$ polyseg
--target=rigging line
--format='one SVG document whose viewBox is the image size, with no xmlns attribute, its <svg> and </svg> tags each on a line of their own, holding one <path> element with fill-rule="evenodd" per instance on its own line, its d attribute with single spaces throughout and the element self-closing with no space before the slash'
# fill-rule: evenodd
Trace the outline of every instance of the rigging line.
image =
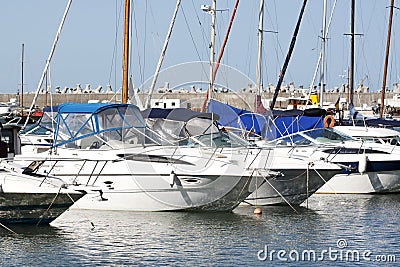
<svg viewBox="0 0 400 267">
<path fill-rule="evenodd" d="M 41 87 L 44 79 L 45 73 L 46 73 L 53 55 L 60 36 L 61 35 L 61 31 L 67 16 L 69 10 L 73 0 L 69 0 L 68 2 L 65 10 L 60 24 L 55 37 L 51 50 L 46 61 L 45 67 L 43 71 L 35 94 L 32 101 L 31 105 L 29 109 L 27 118 L 22 128 L 22 129 L 26 127 L 30 116 L 32 113 L 33 107 L 35 104 Z"/>
<path fill-rule="evenodd" d="M 199 16 L 197 12 L 197 8 L 194 5 L 194 1 L 192 0 L 192 2 L 191 2 L 196 15 L 196 17 L 200 27 L 202 35 L 203 45 L 205 48 L 207 45 L 207 41 L 205 41 L 209 38 L 205 36 L 207 35 L 206 34 L 203 26 L 200 20 Z"/>
<path fill-rule="evenodd" d="M 158 77 L 164 58 L 169 42 L 175 22 L 177 14 L 178 14 L 179 7 L 181 3 L 181 0 L 177 0 L 176 6 L 173 15 L 164 43 L 162 49 L 161 53 L 153 78 L 151 85 L 149 89 L 148 97 L 147 97 L 145 105 L 146 108 L 150 108 L 150 103 L 151 99 Z"/>
<path fill-rule="evenodd" d="M 282 194 L 274 187 L 262 173 L 258 170 L 258 174 L 267 182 L 270 187 L 274 189 L 274 191 L 289 205 L 297 214 L 298 212 Z"/>
<path fill-rule="evenodd" d="M 302 6 L 297 23 L 295 28 L 289 48 L 288 54 L 287 55 L 277 84 L 270 107 L 271 111 L 273 109 L 276 101 L 276 99 L 279 93 L 281 85 L 283 81 L 292 53 L 293 52 L 298 33 L 300 26 L 300 25 L 304 12 L 307 2 L 307 0 L 304 0 Z"/>
<path fill-rule="evenodd" d="M 115 36 L 113 52 L 111 61 L 111 65 L 110 70 L 108 82 L 110 85 L 113 69 L 114 71 L 114 80 L 116 77 L 116 68 L 114 67 L 116 64 L 116 53 L 117 47 L 118 33 L 121 10 L 122 10 L 122 1 L 119 10 L 120 10 L 119 14 L 117 14 L 118 10 L 117 4 L 118 0 L 116 0 L 115 3 L 115 13 L 116 11 L 115 18 L 116 18 L 115 25 Z M 116 81 L 115 82 L 116 84 Z"/>
<path fill-rule="evenodd" d="M 148 5 L 148 1 L 145 1 L 145 10 L 144 27 L 144 33 L 143 50 L 143 67 L 142 71 L 143 71 L 142 77 L 144 77 L 145 74 L 144 74 L 146 66 L 146 50 L 147 44 L 146 46 L 147 38 L 147 21 Z M 145 81 L 141 81 L 142 84 Z"/>
<path fill-rule="evenodd" d="M 76 201 L 72 198 L 68 192 L 66 192 L 67 195 L 74 204 L 72 205 L 75 205 L 79 210 L 78 204 L 76 204 Z M 87 219 L 85 220 L 89 221 L 92 226 L 92 230 L 91 228 L 92 231 L 95 227 L 94 223 L 84 214 L 82 215 Z M 86 192 L 85 192 L 86 194 L 88 193 Z"/>
<path fill-rule="evenodd" d="M 279 62 L 281 62 L 280 58 L 279 57 L 279 53 L 277 52 L 280 52 L 282 57 L 284 56 L 284 53 L 281 45 L 279 40 L 279 36 L 278 34 L 275 36 L 277 47 L 275 47 L 276 63 L 276 67 L 275 72 L 278 73 L 279 73 Z M 277 8 L 276 1 L 274 0 L 275 18 L 275 24 L 276 32 L 280 33 L 279 32 L 279 28 Z M 276 76 L 278 76 L 277 74 Z M 272 20 L 271 21 L 272 23 Z"/>
<path fill-rule="evenodd" d="M 195 42 L 191 31 L 185 14 L 184 9 L 182 4 L 180 7 L 182 9 L 182 13 L 184 17 L 185 22 L 187 27 L 193 44 L 197 55 L 200 62 L 202 61 L 198 50 Z M 203 74 L 207 77 L 208 75 L 206 70 L 204 64 L 200 64 L 202 65 Z"/>
<path fill-rule="evenodd" d="M 334 193 L 335 195 L 337 194 L 333 187 L 329 184 L 327 180 L 323 178 L 323 177 L 314 167 L 313 169 L 317 174 L 325 183 Z M 340 167 L 342 166 L 337 165 Z M 334 164 L 333 162 L 332 164 Z"/>
<path fill-rule="evenodd" d="M 134 4 L 132 6 L 133 13 L 132 11 L 133 17 L 135 28 L 135 34 L 136 44 L 137 48 L 139 48 L 139 42 L 137 26 L 136 15 L 135 17 L 136 11 L 136 5 Z M 139 68 L 139 72 L 141 84 L 142 84 L 144 79 L 143 74 L 142 76 L 143 70 L 142 63 L 139 51 L 139 49 L 136 49 L 137 51 L 138 62 Z M 134 3 L 136 2 L 132 2 Z"/>
<path fill-rule="evenodd" d="M 54 203 L 60 193 L 60 190 L 61 192 L 62 187 L 60 187 L 54 198 L 52 200 L 49 206 L 43 213 L 40 219 L 36 224 L 37 227 L 43 219 L 43 217 L 44 217 L 46 213 L 48 213 L 50 209 Z"/>
<path fill-rule="evenodd" d="M 234 20 L 237 9 L 239 2 L 239 0 L 236 0 L 236 1 L 231 17 L 230 22 L 228 26 L 220 51 L 216 64 L 214 67 L 213 75 L 212 79 L 213 83 L 214 83 L 216 76 L 220 63 L 222 57 L 224 53 L 224 50 L 226 46 L 231 28 Z M 228 88 L 229 88 L 228 85 L 227 77 L 225 76 L 226 83 Z"/>
<path fill-rule="evenodd" d="M 247 178 L 247 180 L 243 186 L 240 192 L 237 196 L 236 202 L 237 200 L 238 202 L 239 197 L 240 197 L 247 186 L 250 185 L 251 180 L 252 181 L 255 170 L 256 169 L 253 169 L 251 174 L 249 178 L 248 180 Z M 257 175 L 256 178 L 256 188 L 255 193 L 257 190 Z"/>
<path fill-rule="evenodd" d="M 225 21 L 221 20 L 223 19 L 219 19 L 217 20 L 216 21 L 216 28 L 217 28 L 216 32 L 222 32 L 222 29 L 229 28 L 230 28 L 229 23 L 229 18 L 228 20 L 227 27 L 225 27 Z M 223 81 L 227 88 L 229 88 L 228 80 L 227 77 L 223 71 L 221 71 L 219 72 L 220 76 L 219 76 L 221 81 L 220 83 L 221 85 Z M 225 36 L 223 41 L 222 39 L 223 34 L 216 34 L 217 37 L 221 48 L 226 42 L 227 37 Z M 215 81 L 216 73 L 215 69 L 217 69 L 220 67 L 217 65 L 215 65 L 214 68 L 215 73 L 213 75 L 213 82 Z M 229 55 L 225 56 L 226 61 L 226 65 L 228 65 L 228 56 Z M 222 14 L 222 10 L 220 13 Z M 217 43 L 215 46 L 217 47 Z M 225 54 L 228 53 L 227 51 Z M 222 23 L 219 22 L 223 21 L 222 22 Z"/>
<path fill-rule="evenodd" d="M 14 234 L 18 234 L 16 232 L 9 228 L 5 225 L 1 223 L 0 222 L 0 226 L 7 230 L 8 231 Z"/>
<path fill-rule="evenodd" d="M 198 57 L 199 61 L 201 61 L 201 58 L 199 53 L 195 42 L 191 31 L 186 17 L 186 14 L 185 14 L 183 6 L 181 6 L 182 11 L 185 21 L 187 27 L 189 31 L 190 36 Z"/>
<path fill-rule="evenodd" d="M 247 66 L 247 71 L 246 75 L 250 77 L 253 73 L 253 71 L 251 70 L 254 65 L 253 63 L 252 65 L 252 57 L 253 53 L 251 53 L 254 49 L 249 48 L 252 47 L 253 47 L 253 34 L 250 34 L 247 44 L 246 57 L 245 55 L 246 60 L 244 66 Z M 254 26 L 250 23 L 249 22 L 248 27 L 249 27 L 248 32 L 252 33 L 253 32 L 253 28 Z M 252 14 L 257 14 L 257 11 L 255 11 L 255 5 L 252 5 L 251 15 Z"/>
<path fill-rule="evenodd" d="M 326 40 L 328 35 L 332 20 L 336 5 L 337 1 L 338 0 L 335 0 L 334 4 L 333 4 L 329 19 L 327 27 L 326 26 L 325 36 L 322 36 L 322 38 Z M 319 65 L 320 65 L 322 58 L 322 51 L 321 49 L 319 56 L 316 69 L 315 69 L 311 84 L 310 85 L 310 93 L 313 88 L 315 81 Z M 325 72 L 329 73 L 328 71 Z"/>
</svg>

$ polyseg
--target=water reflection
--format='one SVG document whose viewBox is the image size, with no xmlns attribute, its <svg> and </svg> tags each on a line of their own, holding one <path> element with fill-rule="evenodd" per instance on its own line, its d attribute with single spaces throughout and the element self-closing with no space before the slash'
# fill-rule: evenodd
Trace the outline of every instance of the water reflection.
<svg viewBox="0 0 400 267">
<path fill-rule="evenodd" d="M 220 265 L 231 266 L 266 265 L 257 259 L 257 252 L 266 245 L 272 249 L 308 249 L 321 250 L 330 247 L 337 248 L 338 239 L 346 240 L 348 247 L 352 249 L 368 249 L 375 252 L 395 253 L 399 252 L 399 221 L 400 195 L 317 195 L 310 198 L 308 210 L 305 206 L 296 207 L 297 213 L 289 207 L 264 207 L 261 217 L 253 214 L 254 207 L 239 207 L 231 213 L 156 212 L 152 213 L 73 210 L 64 214 L 48 227 L 11 227 L 19 234 L 15 235 L 3 229 L 0 230 L 2 249 L 0 260 L 15 265 L 30 264 L 37 265 L 112 265 Z"/>
</svg>

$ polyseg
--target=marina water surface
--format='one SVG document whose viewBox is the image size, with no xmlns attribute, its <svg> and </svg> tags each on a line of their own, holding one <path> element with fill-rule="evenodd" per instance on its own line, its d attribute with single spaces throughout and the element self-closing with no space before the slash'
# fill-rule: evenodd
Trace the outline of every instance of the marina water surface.
<svg viewBox="0 0 400 267">
<path fill-rule="evenodd" d="M 231 213 L 146 212 L 123 212 L 80 210 L 71 210 L 66 212 L 49 226 L 43 227 L 26 226 L 10 227 L 14 233 L 1 227 L 1 249 L 0 258 L 1 266 L 118 266 L 122 265 L 139 266 L 271 266 L 283 265 L 346 266 L 352 265 L 375 266 L 395 266 L 400 260 L 400 218 L 400 194 L 388 195 L 315 195 L 310 198 L 307 209 L 304 204 L 294 210 L 290 207 L 263 207 L 263 213 L 259 216 L 253 215 L 254 207 L 240 206 Z"/>
</svg>

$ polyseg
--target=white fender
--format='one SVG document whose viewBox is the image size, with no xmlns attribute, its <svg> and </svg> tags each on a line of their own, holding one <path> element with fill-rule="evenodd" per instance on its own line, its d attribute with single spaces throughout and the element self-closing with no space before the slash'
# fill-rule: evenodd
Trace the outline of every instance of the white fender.
<svg viewBox="0 0 400 267">
<path fill-rule="evenodd" d="M 176 175 L 174 171 L 172 170 L 169 176 L 169 183 L 171 187 L 172 188 L 175 183 L 175 181 Z"/>
<path fill-rule="evenodd" d="M 367 167 L 367 163 L 368 159 L 365 153 L 361 154 L 360 155 L 359 163 L 358 167 L 358 171 L 363 174 L 364 173 L 366 172 Z"/>
</svg>

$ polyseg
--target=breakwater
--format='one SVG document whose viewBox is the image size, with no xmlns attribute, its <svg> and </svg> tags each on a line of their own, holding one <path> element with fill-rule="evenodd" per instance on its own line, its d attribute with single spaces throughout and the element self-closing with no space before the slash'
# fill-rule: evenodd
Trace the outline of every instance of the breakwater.
<svg viewBox="0 0 400 267">
<path fill-rule="evenodd" d="M 54 94 L 39 94 L 35 104 L 40 108 L 49 105 L 57 105 L 67 102 L 86 103 L 89 101 L 100 101 L 121 102 L 121 95 L 118 93 L 69 93 L 66 94 L 56 93 Z M 180 99 L 180 107 L 195 108 L 201 107 L 205 94 L 204 92 L 197 93 L 183 92 L 169 92 L 165 93 L 154 93 L 152 99 Z M 222 102 L 230 104 L 239 108 L 246 109 L 252 108 L 254 101 L 255 93 L 247 92 L 230 92 L 226 93 L 214 93 L 212 97 Z M 370 106 L 380 102 L 381 93 L 375 92 L 370 92 L 366 93 L 355 93 L 353 98 L 355 106 L 363 106 L 363 104 Z M 15 101 L 19 102 L 21 99 L 20 95 L 12 94 L 0 94 L 0 102 L 5 103 Z M 339 93 L 331 93 L 329 92 L 324 94 L 324 103 L 335 103 L 339 97 Z M 34 97 L 34 93 L 27 93 L 23 95 L 23 104 L 26 108 L 30 106 Z M 284 101 L 278 101 L 275 107 L 278 108 L 286 108 L 287 103 Z M 270 99 L 273 97 L 273 93 L 268 93 L 266 92 L 262 94 L 262 99 Z M 139 97 L 143 104 L 145 102 L 148 94 L 139 93 Z M 388 92 L 386 95 L 386 99 L 392 99 L 394 94 L 393 92 Z M 289 97 L 291 93 L 280 93 L 279 97 Z M 347 93 L 341 93 L 340 98 L 347 98 Z"/>
</svg>

